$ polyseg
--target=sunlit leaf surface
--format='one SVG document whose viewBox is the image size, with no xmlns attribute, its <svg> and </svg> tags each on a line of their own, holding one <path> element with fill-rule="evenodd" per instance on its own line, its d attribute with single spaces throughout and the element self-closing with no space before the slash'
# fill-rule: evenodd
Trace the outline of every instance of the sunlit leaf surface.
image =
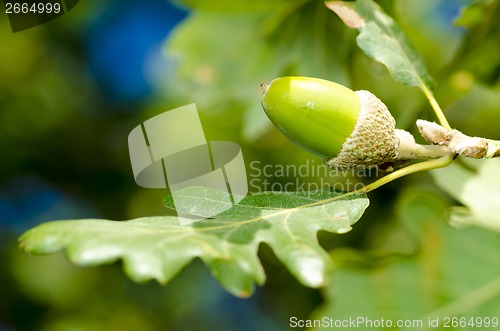
<svg viewBox="0 0 500 331">
<path fill-rule="evenodd" d="M 246 197 L 241 203 L 212 219 L 206 219 L 187 225 L 181 226 L 177 217 L 170 216 L 141 218 L 122 222 L 94 219 L 49 222 L 32 229 L 21 237 L 21 246 L 30 253 L 47 254 L 64 249 L 72 262 L 84 266 L 111 263 L 122 258 L 126 273 L 133 279 L 140 282 L 155 279 L 162 283 L 167 282 L 196 257 L 202 258 L 213 274 L 227 290 L 238 296 L 247 296 L 252 294 L 254 283 L 261 284 L 265 281 L 265 275 L 257 254 L 259 243 L 267 243 L 294 276 L 306 286 L 317 287 L 326 285 L 332 266 L 330 257 L 317 242 L 317 232 L 323 230 L 334 233 L 345 233 L 351 229 L 351 225 L 359 219 L 368 205 L 368 199 L 363 195 L 345 195 L 328 191 L 277 193 L 269 192 Z M 196 206 L 203 204 L 209 207 L 214 200 L 219 202 L 225 197 L 207 189 L 191 188 L 181 192 L 182 199 L 175 201 L 177 210 L 196 214 Z M 167 206 L 173 207 L 173 200 L 168 197 L 164 200 Z"/>
</svg>

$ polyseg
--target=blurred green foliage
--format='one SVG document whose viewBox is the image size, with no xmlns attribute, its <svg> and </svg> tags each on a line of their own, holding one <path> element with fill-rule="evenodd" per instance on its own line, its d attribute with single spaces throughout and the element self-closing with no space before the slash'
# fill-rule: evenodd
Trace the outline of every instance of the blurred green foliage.
<svg viewBox="0 0 500 331">
<path fill-rule="evenodd" d="M 70 265 L 61 255 L 34 258 L 18 251 L 15 237 L 32 225 L 55 218 L 98 217 L 120 219 L 169 213 L 160 203 L 166 192 L 138 189 L 133 181 L 127 150 L 127 134 L 142 120 L 183 104 L 196 102 L 208 140 L 231 140 L 241 144 L 246 162 L 259 161 L 270 166 L 321 162 L 292 144 L 271 126 L 261 109 L 259 83 L 284 75 L 312 76 L 336 81 L 355 89 L 368 89 L 384 101 L 396 118 L 399 127 L 415 132 L 414 123 L 417 118 L 434 119 L 430 106 L 418 89 L 405 87 L 394 81 L 383 66 L 369 59 L 355 44 L 355 34 L 318 0 L 222 1 L 181 1 L 191 12 L 165 40 L 165 56 L 170 62 L 170 71 L 155 82 L 153 95 L 140 102 L 121 103 L 109 99 L 89 71 L 84 40 L 87 29 L 110 2 L 84 1 L 68 14 L 48 24 L 12 35 L 5 16 L 0 14 L 0 185 L 1 208 L 0 241 L 0 330 L 286 330 L 290 316 L 306 319 L 324 300 L 326 307 L 343 304 L 345 312 L 363 299 L 350 290 L 372 284 L 376 278 L 391 288 L 394 271 L 434 285 L 432 272 L 421 277 L 410 270 L 435 267 L 440 261 L 433 258 L 440 252 L 449 252 L 445 262 L 469 270 L 471 283 L 464 282 L 454 293 L 467 293 L 484 273 L 498 277 L 498 269 L 490 268 L 500 252 L 484 238 L 498 243 L 498 234 L 473 229 L 455 230 L 445 226 L 447 206 L 462 203 L 438 188 L 429 174 L 414 175 L 390 184 L 370 194 L 371 205 L 353 231 L 343 236 L 319 233 L 320 244 L 327 249 L 346 252 L 346 264 L 334 279 L 345 295 L 337 302 L 332 289 L 320 292 L 302 287 L 290 276 L 265 245 L 260 252 L 269 281 L 245 302 L 225 293 L 200 263 L 190 266 L 164 288 L 155 283 L 137 285 L 126 279 L 118 265 L 83 270 Z M 500 140 L 500 28 L 496 21 L 500 14 L 499 0 L 454 1 L 386 0 L 377 2 L 397 21 L 427 62 L 428 69 L 437 82 L 436 96 L 451 124 L 466 133 Z M 473 264 L 460 257 L 460 250 L 481 240 L 486 246 Z M 49 206 L 45 196 L 27 195 L 22 179 L 28 177 L 32 189 L 58 196 Z M 437 298 L 441 304 L 451 303 L 454 297 L 450 292 Z M 294 180 L 293 175 L 273 178 L 278 184 Z M 458 236 L 467 236 L 467 241 L 445 247 Z M 446 288 L 448 279 L 433 269 Z M 347 180 L 341 176 L 327 179 L 331 183 Z M 475 168 L 465 163 L 458 165 L 475 173 Z M 403 297 L 411 307 L 413 294 Z M 320 181 L 314 176 L 299 181 Z M 500 315 L 495 305 L 488 311 Z M 136 2 L 137 7 L 147 6 L 147 2 Z M 371 181 L 369 176 L 354 180 Z M 450 265 L 443 272 L 458 268 Z M 349 265 L 353 258 L 359 264 Z"/>
</svg>

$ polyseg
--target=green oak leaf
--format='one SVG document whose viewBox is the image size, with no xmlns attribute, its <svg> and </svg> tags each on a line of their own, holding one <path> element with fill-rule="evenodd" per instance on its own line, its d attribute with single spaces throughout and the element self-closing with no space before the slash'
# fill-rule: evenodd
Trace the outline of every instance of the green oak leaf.
<svg viewBox="0 0 500 331">
<path fill-rule="evenodd" d="M 358 0 L 356 1 L 329 1 L 325 2 L 326 6 L 337 14 L 348 27 L 357 29 L 360 32 L 356 39 L 359 47 L 371 58 L 385 65 L 395 80 L 405 85 L 414 86 L 419 86 L 422 90 L 432 91 L 435 85 L 434 81 L 427 71 L 425 64 L 421 56 L 413 46 L 405 34 L 391 17 L 385 13 L 381 7 L 371 0 Z"/>
<path fill-rule="evenodd" d="M 368 205 L 368 200 L 364 194 L 349 195 L 323 190 L 314 192 L 269 192 L 248 196 L 237 205 L 211 219 L 203 219 L 189 225 L 180 226 L 179 217 L 169 216 L 145 217 L 122 222 L 98 219 L 59 221 L 42 224 L 28 231 L 20 238 L 21 248 L 33 254 L 48 254 L 64 249 L 69 259 L 76 264 L 84 266 L 112 263 L 122 258 L 125 271 L 133 280 L 140 282 L 155 279 L 161 283 L 166 283 L 195 258 L 199 257 L 208 267 L 214 276 L 229 292 L 242 297 L 249 296 L 253 291 L 254 283 L 261 285 L 265 280 L 265 275 L 257 254 L 260 243 L 267 243 L 276 255 L 302 284 L 312 287 L 318 287 L 326 285 L 332 266 L 329 256 L 318 243 L 317 232 L 322 230 L 334 233 L 345 233 L 351 229 L 351 225 L 359 219 Z M 180 211 L 197 215 L 202 209 L 196 207 L 203 205 L 208 206 L 226 203 L 228 196 L 214 190 L 195 187 L 176 192 L 175 208 Z M 173 207 L 173 200 L 168 197 L 164 200 L 167 206 Z"/>
<path fill-rule="evenodd" d="M 491 326 L 492 318 L 500 317 L 500 234 L 475 227 L 455 229 L 448 226 L 441 211 L 447 206 L 442 202 L 438 202 L 438 197 L 425 194 L 405 198 L 399 211 L 399 216 L 403 223 L 413 229 L 412 233 L 414 238 L 419 238 L 418 247 L 414 254 L 406 256 L 397 255 L 373 257 L 373 251 L 364 253 L 350 249 L 338 249 L 331 252 L 337 267 L 332 277 L 335 281 L 322 291 L 326 302 L 314 312 L 311 319 L 320 319 L 325 316 L 340 321 L 359 318 L 360 324 L 347 325 L 353 329 L 366 330 L 448 330 L 451 326 L 451 320 L 448 327 L 444 327 L 445 318 L 456 318 L 458 323 L 463 323 L 455 329 L 488 329 L 484 323 L 486 316 Z M 385 327 L 376 327 L 373 323 L 380 323 L 382 318 L 385 322 Z M 410 323 L 402 326 L 397 325 L 398 321 Z M 429 321 L 437 321 L 439 325 L 429 325 Z M 312 330 L 322 330 L 321 326 Z"/>
<path fill-rule="evenodd" d="M 498 234 L 473 228 L 457 230 L 441 228 L 438 236 L 440 249 L 434 256 L 422 254 L 417 257 L 401 261 L 389 261 L 375 267 L 341 267 L 336 269 L 334 277 L 335 281 L 324 292 L 326 302 L 313 314 L 312 319 L 320 319 L 325 316 L 341 321 L 360 318 L 364 319 L 356 329 L 369 330 L 381 330 L 365 321 L 379 321 L 383 319 L 392 323 L 391 330 L 436 330 L 428 326 L 430 320 L 438 320 L 442 328 L 446 317 L 465 317 L 468 322 L 472 317 L 483 316 L 498 317 L 500 313 L 500 262 L 492 256 L 498 256 L 500 250 Z M 403 320 L 421 324 L 415 324 L 399 328 L 396 323 Z M 318 327 L 313 330 L 323 330 Z"/>
<path fill-rule="evenodd" d="M 500 232 L 500 159 L 490 159 L 492 160 L 467 161 L 471 164 L 477 166 L 477 172 L 455 163 L 445 169 L 435 170 L 431 172 L 435 180 L 439 186 L 465 206 L 452 207 L 450 217 L 450 223 L 455 226 L 463 226 L 474 225 Z"/>
</svg>

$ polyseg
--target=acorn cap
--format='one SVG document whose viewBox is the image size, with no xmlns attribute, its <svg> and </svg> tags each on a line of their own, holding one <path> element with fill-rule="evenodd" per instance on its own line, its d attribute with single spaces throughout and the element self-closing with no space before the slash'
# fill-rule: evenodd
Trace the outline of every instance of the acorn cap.
<svg viewBox="0 0 500 331">
<path fill-rule="evenodd" d="M 282 77 L 274 80 L 268 85 L 262 84 L 264 92 L 262 99 L 263 108 L 270 119 L 290 140 L 311 152 L 324 158 L 327 165 L 333 168 L 356 168 L 376 166 L 396 159 L 399 140 L 395 134 L 395 121 L 385 105 L 369 91 L 359 91 L 355 92 L 339 84 L 317 78 L 299 77 Z"/>
<path fill-rule="evenodd" d="M 355 92 L 359 98 L 361 105 L 361 109 L 359 117 L 354 129 L 349 138 L 345 141 L 339 154 L 324 161 L 330 168 L 349 168 L 372 167 L 388 162 L 394 161 L 398 156 L 399 139 L 396 134 L 395 124 L 395 120 L 384 103 L 369 91 L 361 90 Z"/>
</svg>

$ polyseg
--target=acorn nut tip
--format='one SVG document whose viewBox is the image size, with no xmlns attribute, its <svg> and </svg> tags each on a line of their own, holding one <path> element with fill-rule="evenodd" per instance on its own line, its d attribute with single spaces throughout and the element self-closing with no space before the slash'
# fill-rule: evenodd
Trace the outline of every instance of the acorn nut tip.
<svg viewBox="0 0 500 331">
<path fill-rule="evenodd" d="M 262 83 L 261 82 L 260 87 L 263 93 L 265 93 L 267 90 L 269 85 L 264 83 Z"/>
<path fill-rule="evenodd" d="M 395 133 L 395 121 L 385 105 L 378 98 L 368 91 L 353 91 L 339 84 L 322 79 L 303 77 L 281 77 L 274 80 L 263 88 L 262 105 L 265 112 L 271 120 L 290 140 L 314 154 L 324 158 L 326 164 L 332 168 L 364 168 L 378 166 L 397 159 L 398 153 L 399 140 Z"/>
</svg>

